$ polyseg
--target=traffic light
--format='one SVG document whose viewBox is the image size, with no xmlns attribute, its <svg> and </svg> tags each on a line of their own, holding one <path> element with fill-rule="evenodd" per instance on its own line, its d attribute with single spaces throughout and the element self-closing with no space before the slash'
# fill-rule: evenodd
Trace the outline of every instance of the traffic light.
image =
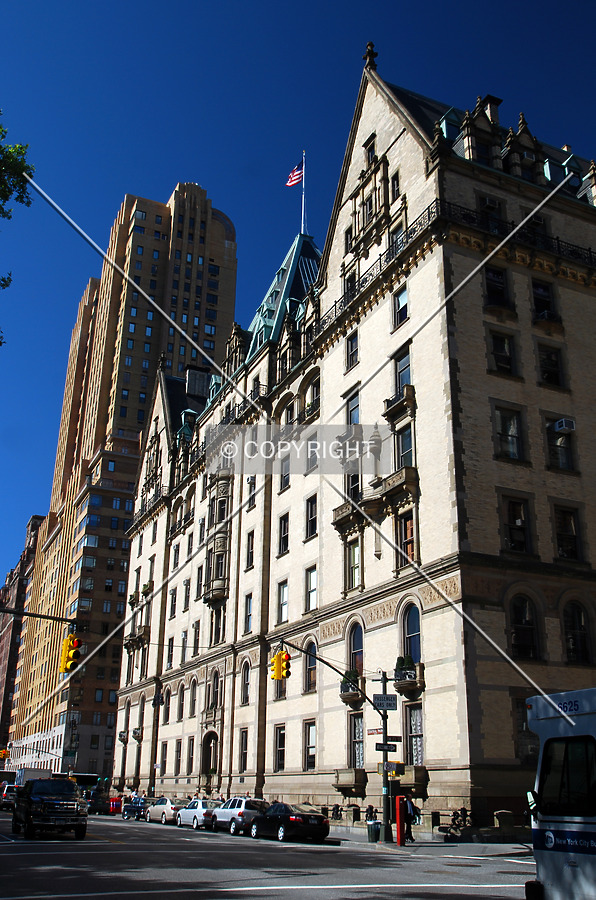
<svg viewBox="0 0 596 900">
<path fill-rule="evenodd" d="M 281 651 L 280 655 L 281 659 L 280 666 L 280 677 L 283 679 L 290 677 L 291 671 L 290 667 L 291 659 L 289 653 L 286 651 Z"/>
<path fill-rule="evenodd" d="M 9 752 L 7 749 L 3 749 L 1 750 L 0 751 L 0 759 L 7 759 L 9 756 Z"/>
<path fill-rule="evenodd" d="M 71 673 L 77 668 L 79 664 L 81 641 L 74 634 L 70 634 L 64 639 L 62 652 L 60 672 Z"/>
<path fill-rule="evenodd" d="M 282 652 L 280 651 L 273 655 L 270 662 L 271 679 L 276 680 L 281 680 L 282 676 L 281 661 Z"/>
</svg>

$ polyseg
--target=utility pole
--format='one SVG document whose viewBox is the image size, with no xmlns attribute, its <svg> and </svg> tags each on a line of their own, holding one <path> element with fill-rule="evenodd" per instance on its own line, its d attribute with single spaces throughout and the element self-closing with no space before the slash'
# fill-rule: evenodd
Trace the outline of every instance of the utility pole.
<svg viewBox="0 0 596 900">
<path fill-rule="evenodd" d="M 381 712 L 382 718 L 382 734 L 383 744 L 385 748 L 382 752 L 383 762 L 382 787 L 383 797 L 383 819 L 381 827 L 380 842 L 392 842 L 392 832 L 390 820 L 390 798 L 389 794 L 388 757 L 387 745 L 388 739 L 388 711 L 384 708 Z M 387 694 L 387 673 L 384 671 L 381 672 L 382 694 Z"/>
</svg>

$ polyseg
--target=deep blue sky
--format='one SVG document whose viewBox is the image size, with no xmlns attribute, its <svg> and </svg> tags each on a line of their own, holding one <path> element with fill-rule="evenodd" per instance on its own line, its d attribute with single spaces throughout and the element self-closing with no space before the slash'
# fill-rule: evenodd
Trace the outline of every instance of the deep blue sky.
<svg viewBox="0 0 596 900">
<path fill-rule="evenodd" d="M 478 93 L 502 96 L 501 122 L 515 126 L 522 109 L 532 132 L 558 147 L 567 142 L 579 156 L 596 156 L 592 106 L 593 2 L 580 0 L 567 7 L 553 0 L 537 3 L 500 0 L 497 20 L 487 14 L 498 9 L 467 0 L 416 3 L 307 0 L 290 6 L 265 0 L 216 2 L 181 0 L 83 4 L 62 0 L 4 5 L 0 102 L 9 142 L 29 143 L 37 181 L 100 245 L 106 247 L 110 228 L 125 192 L 166 201 L 178 181 L 197 181 L 236 225 L 238 245 L 237 319 L 246 327 L 300 226 L 300 187 L 285 188 L 288 173 L 307 150 L 307 205 L 309 230 L 322 249 L 362 71 L 366 41 L 375 41 L 379 74 L 391 82 L 462 108 L 473 108 Z M 47 513 L 70 337 L 80 298 L 90 275 L 100 275 L 102 261 L 40 198 L 28 209 L 16 208 L 13 221 L 0 223 L 0 274 L 12 269 L 14 285 L 0 295 L 0 321 L 7 344 L 0 349 L 0 466 L 2 509 L 0 520 L 0 580 L 19 558 L 29 515 Z"/>
</svg>

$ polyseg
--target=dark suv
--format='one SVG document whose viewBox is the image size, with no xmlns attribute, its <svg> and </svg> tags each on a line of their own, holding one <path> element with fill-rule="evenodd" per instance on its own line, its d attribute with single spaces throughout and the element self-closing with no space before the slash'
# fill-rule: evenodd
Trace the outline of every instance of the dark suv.
<svg viewBox="0 0 596 900">
<path fill-rule="evenodd" d="M 36 829 L 44 830 L 73 831 L 76 839 L 81 840 L 85 838 L 87 826 L 87 803 L 82 797 L 78 787 L 73 781 L 58 779 L 35 779 L 27 781 L 25 785 L 17 788 L 12 823 L 12 834 L 19 834 L 23 828 L 25 838 L 34 838 Z"/>
</svg>

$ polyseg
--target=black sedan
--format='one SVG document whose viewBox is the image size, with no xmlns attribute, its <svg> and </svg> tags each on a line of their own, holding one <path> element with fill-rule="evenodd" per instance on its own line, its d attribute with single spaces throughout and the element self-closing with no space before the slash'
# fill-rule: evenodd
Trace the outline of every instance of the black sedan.
<svg viewBox="0 0 596 900">
<path fill-rule="evenodd" d="M 266 812 L 253 818 L 251 826 L 251 837 L 256 838 L 260 837 L 273 836 L 282 841 L 292 838 L 309 838 L 318 843 L 322 843 L 329 834 L 329 820 L 309 804 L 291 804 L 280 802 L 274 802 Z"/>
<path fill-rule="evenodd" d="M 146 812 L 149 806 L 153 806 L 156 802 L 154 798 L 139 797 L 131 801 L 123 801 L 122 806 L 121 815 L 123 820 L 134 819 L 137 821 L 146 820 Z"/>
</svg>

